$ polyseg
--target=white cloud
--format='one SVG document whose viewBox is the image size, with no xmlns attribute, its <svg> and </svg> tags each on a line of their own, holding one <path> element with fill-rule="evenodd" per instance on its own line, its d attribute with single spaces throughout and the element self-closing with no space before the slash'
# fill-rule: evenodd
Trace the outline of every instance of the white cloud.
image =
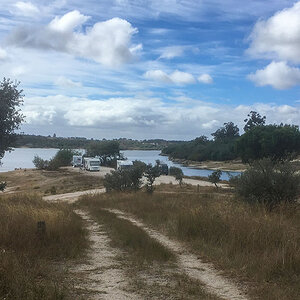
<svg viewBox="0 0 300 300">
<path fill-rule="evenodd" d="M 57 17 L 57 16 L 49 23 L 48 27 L 50 30 L 62 32 L 72 32 L 74 29 L 83 24 L 90 18 L 87 16 L 82 15 L 79 11 L 75 10 L 66 14 L 61 17 Z"/>
<path fill-rule="evenodd" d="M 65 88 L 71 88 L 82 87 L 82 83 L 80 82 L 76 82 L 69 79 L 63 76 L 61 76 L 57 78 L 54 83 L 58 86 Z"/>
<path fill-rule="evenodd" d="M 168 75 L 168 74 L 161 70 L 150 70 L 145 73 L 144 76 L 148 79 L 154 80 L 160 82 L 169 83 L 180 84 L 178 85 L 190 84 L 195 83 L 195 79 L 193 75 L 189 73 L 183 72 L 177 70 Z"/>
<path fill-rule="evenodd" d="M 195 83 L 195 79 L 192 74 L 184 72 L 182 72 L 177 70 L 170 74 L 170 77 L 173 82 L 177 84 L 190 84 Z"/>
<path fill-rule="evenodd" d="M 170 83 L 172 82 L 171 78 L 164 72 L 161 70 L 149 70 L 144 74 L 145 78 L 150 79 L 161 82 Z"/>
<path fill-rule="evenodd" d="M 159 58 L 162 59 L 173 59 L 171 58 L 182 56 L 184 52 L 185 48 L 184 46 L 168 46 L 170 47 L 166 47 L 160 50 L 161 54 Z"/>
<path fill-rule="evenodd" d="M 39 9 L 34 5 L 30 2 L 26 2 L 20 1 L 14 4 L 14 6 L 15 10 L 11 13 L 14 13 L 18 15 L 25 16 L 29 17 L 37 15 L 39 13 Z"/>
<path fill-rule="evenodd" d="M 198 81 L 205 84 L 212 84 L 213 82 L 213 78 L 208 74 L 203 74 L 198 77 Z"/>
<path fill-rule="evenodd" d="M 244 119 L 251 110 L 257 111 L 262 115 L 267 115 L 267 123 L 287 123 L 300 125 L 300 106 L 264 104 L 260 103 L 249 106 L 242 105 L 236 106 L 223 106 L 198 100 L 179 103 L 175 106 L 171 106 L 165 103 L 160 99 L 148 97 L 136 97 L 100 99 L 93 100 L 86 98 L 68 97 L 60 95 L 53 96 L 25 98 L 23 111 L 26 117 L 28 131 L 36 130 L 38 124 L 39 134 L 45 134 L 54 130 L 52 126 L 50 130 L 48 125 L 59 126 L 60 134 L 64 135 L 68 132 L 73 135 L 75 130 L 77 136 L 81 135 L 88 136 L 88 132 L 92 132 L 93 137 L 104 137 L 108 138 L 125 136 L 131 138 L 146 138 L 157 137 L 175 139 L 190 139 L 203 134 L 208 136 L 225 122 L 232 121 L 242 129 L 244 123 Z"/>
<path fill-rule="evenodd" d="M 0 47 L 0 61 L 3 60 L 5 60 L 8 56 L 7 52 L 6 51 L 6 50 Z"/>
<path fill-rule="evenodd" d="M 252 55 L 263 55 L 272 58 L 277 58 L 281 60 L 286 60 L 298 63 L 300 62 L 300 54 L 299 56 L 300 48 L 300 2 L 297 2 L 290 8 L 278 12 L 273 16 L 266 20 L 261 20 L 257 22 L 250 36 L 251 43 L 249 51 Z"/>
<path fill-rule="evenodd" d="M 271 85 L 273 87 L 277 89 L 287 89 L 293 86 L 300 84 L 300 69 L 295 67 L 288 66 L 286 62 L 275 62 L 273 61 L 265 68 L 257 71 L 253 74 L 248 75 L 248 78 L 254 82 L 259 86 Z"/>
<path fill-rule="evenodd" d="M 10 35 L 8 42 L 11 46 L 23 47 L 40 49 L 53 50 L 93 60 L 106 66 L 111 67 L 116 67 L 133 59 L 134 54 L 137 50 L 141 49 L 141 45 L 131 45 L 131 37 L 139 31 L 124 19 L 115 18 L 102 22 L 95 23 L 93 26 L 88 28 L 83 31 L 79 28 L 90 18 L 81 14 L 76 10 L 66 14 L 61 17 L 57 17 L 50 22 L 47 26 L 38 28 L 20 28 Z"/>
</svg>

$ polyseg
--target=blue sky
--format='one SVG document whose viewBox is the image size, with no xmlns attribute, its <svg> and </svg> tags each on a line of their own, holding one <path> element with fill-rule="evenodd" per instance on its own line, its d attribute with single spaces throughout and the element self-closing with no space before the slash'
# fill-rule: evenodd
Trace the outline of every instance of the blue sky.
<svg viewBox="0 0 300 300">
<path fill-rule="evenodd" d="M 25 95 L 23 111 L 27 119 L 21 130 L 27 133 L 66 136 L 82 136 L 98 138 L 113 138 L 122 137 L 142 139 L 146 138 L 191 139 L 203 134 L 208 136 L 225 122 L 232 121 L 243 128 L 243 121 L 251 109 L 267 116 L 267 123 L 292 123 L 300 126 L 300 2 L 278 0 L 262 1 L 253 0 L 248 3 L 232 0 L 225 1 L 215 0 L 208 1 L 174 0 L 110 0 L 14 1 L 10 0 L 0 7 L 0 76 L 20 80 Z"/>
</svg>

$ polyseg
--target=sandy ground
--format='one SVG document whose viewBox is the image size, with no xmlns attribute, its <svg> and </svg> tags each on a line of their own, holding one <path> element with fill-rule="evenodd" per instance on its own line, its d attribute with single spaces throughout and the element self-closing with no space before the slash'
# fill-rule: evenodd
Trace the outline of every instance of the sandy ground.
<svg viewBox="0 0 300 300">
<path fill-rule="evenodd" d="M 164 235 L 154 230 L 147 227 L 141 222 L 134 218 L 116 209 L 106 209 L 109 211 L 116 214 L 120 218 L 130 221 L 135 225 L 141 228 L 152 238 L 156 240 L 176 254 L 179 265 L 183 272 L 191 278 L 201 281 L 208 292 L 218 296 L 222 299 L 241 300 L 246 300 L 247 298 L 239 287 L 224 277 L 214 268 L 212 264 L 202 262 L 198 257 L 188 252 L 182 244 L 176 241 L 170 239 Z"/>
<path fill-rule="evenodd" d="M 87 212 L 80 210 L 74 211 L 86 222 L 89 235 L 89 239 L 91 242 L 91 247 L 87 254 L 87 260 L 83 263 L 74 265 L 70 271 L 78 281 L 74 287 L 81 297 L 83 293 L 88 299 L 113 299 L 117 300 L 130 299 L 142 299 L 133 293 L 129 292 L 129 283 L 122 269 L 121 263 L 117 259 L 122 253 L 109 245 L 110 239 L 102 226 L 92 220 Z"/>
<path fill-rule="evenodd" d="M 70 170 L 74 172 L 78 172 L 85 175 L 103 177 L 107 174 L 114 170 L 113 168 L 103 167 L 101 167 L 99 172 L 91 172 L 82 170 L 78 168 L 67 167 L 69 171 Z M 172 183 L 173 184 L 179 184 L 179 182 L 172 176 L 166 175 L 162 175 L 156 179 L 154 183 L 155 185 Z M 188 184 L 196 186 L 198 185 L 201 186 L 214 186 L 213 184 L 207 181 L 185 178 L 184 177 L 183 182 L 184 184 Z M 226 184 L 219 184 L 217 185 L 224 188 L 228 187 L 228 185 Z M 145 183 L 145 178 L 144 181 Z"/>
</svg>

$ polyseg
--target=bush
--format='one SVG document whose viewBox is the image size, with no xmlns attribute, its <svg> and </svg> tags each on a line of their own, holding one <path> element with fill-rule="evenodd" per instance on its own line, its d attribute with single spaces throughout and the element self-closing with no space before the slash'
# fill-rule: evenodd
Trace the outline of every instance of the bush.
<svg viewBox="0 0 300 300">
<path fill-rule="evenodd" d="M 73 156 L 74 155 L 78 154 L 76 151 L 68 149 L 60 149 L 52 159 L 48 160 L 44 160 L 38 156 L 34 156 L 33 162 L 35 166 L 37 169 L 53 171 L 58 170 L 60 167 L 72 165 L 71 164 Z"/>
<path fill-rule="evenodd" d="M 275 162 L 268 159 L 262 159 L 264 160 L 257 161 L 252 164 L 248 170 L 247 170 L 239 176 L 230 179 L 230 182 L 235 186 L 237 194 L 239 195 L 249 202 L 254 203 L 264 203 L 270 210 L 280 203 L 289 203 L 294 202 L 299 192 L 300 176 L 296 171 L 296 169 L 288 162 Z"/>
<path fill-rule="evenodd" d="M 178 179 L 180 186 L 182 183 L 183 177 L 183 173 L 182 169 L 181 169 L 177 167 L 170 167 L 170 168 L 169 172 L 171 176 L 174 176 L 177 181 Z"/>
<path fill-rule="evenodd" d="M 218 188 L 217 183 L 220 182 L 220 178 L 222 174 L 222 171 L 221 170 L 217 170 L 215 171 L 210 175 L 208 176 L 208 180 L 212 183 Z"/>
<path fill-rule="evenodd" d="M 146 168 L 145 175 L 145 176 L 147 180 L 146 185 L 146 189 L 148 193 L 152 194 L 154 190 L 154 182 L 156 178 L 160 176 L 160 168 L 158 164 L 157 164 L 154 166 L 151 165 L 153 164 L 148 164 Z"/>
<path fill-rule="evenodd" d="M 127 191 L 132 190 L 136 191 L 140 189 L 142 184 L 142 179 L 141 181 L 144 171 L 144 167 L 143 165 L 138 163 L 134 163 L 134 164 L 131 168 L 123 170 L 117 170 L 105 175 L 104 181 L 103 183 L 106 190 L 108 192 L 115 190 L 116 191 Z"/>
<path fill-rule="evenodd" d="M 5 190 L 7 183 L 5 182 L 0 182 L 0 191 L 4 192 L 3 191 Z"/>
</svg>

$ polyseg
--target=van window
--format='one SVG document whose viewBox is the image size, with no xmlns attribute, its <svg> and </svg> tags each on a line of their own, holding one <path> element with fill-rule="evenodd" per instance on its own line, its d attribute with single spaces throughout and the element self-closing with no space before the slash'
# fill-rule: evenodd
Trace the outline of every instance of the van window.
<svg viewBox="0 0 300 300">
<path fill-rule="evenodd" d="M 100 166 L 100 161 L 91 161 L 90 164 L 92 166 Z"/>
</svg>

